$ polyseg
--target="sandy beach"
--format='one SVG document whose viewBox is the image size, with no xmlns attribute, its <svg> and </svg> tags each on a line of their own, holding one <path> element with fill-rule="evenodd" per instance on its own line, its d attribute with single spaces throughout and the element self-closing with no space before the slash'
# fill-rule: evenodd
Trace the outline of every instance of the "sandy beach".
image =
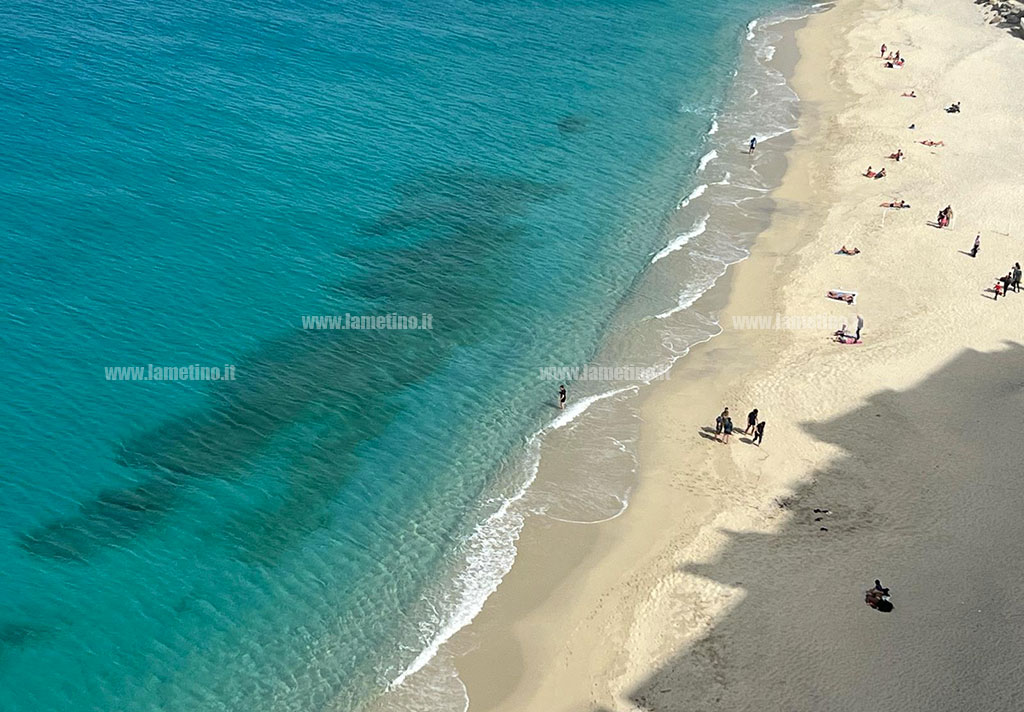
<svg viewBox="0 0 1024 712">
<path fill-rule="evenodd" d="M 451 641 L 473 710 L 558 712 L 572 710 L 1016 710 L 1024 708 L 1024 643 L 1016 628 L 1024 616 L 1024 538 L 1021 424 L 1024 420 L 1024 293 L 993 299 L 995 279 L 1023 260 L 1024 102 L 1019 88 L 1024 42 L 990 23 L 983 9 L 969 0 L 847 0 L 809 19 L 795 34 L 799 58 L 791 78 L 802 108 L 771 226 L 726 281 L 701 298 L 716 306 L 724 332 L 677 363 L 671 380 L 648 389 L 643 406 L 639 485 L 625 514 L 607 523 L 583 527 L 537 518 L 522 533 L 516 564 L 475 622 Z M 892 590 L 893 613 L 882 614 L 866 606 L 863 594 L 877 577 Z M 824 323 L 856 324 L 858 313 L 865 320 L 861 344 L 836 344 Z M 714 418 L 727 405 L 739 430 L 727 446 L 714 440 Z M 747 412 L 756 406 L 766 423 L 763 448 L 742 434 Z M 882 42 L 907 60 L 902 67 L 886 68 L 878 53 Z M 951 227 L 940 229 L 929 224 L 947 204 L 955 211 Z M 825 298 L 835 288 L 857 292 L 855 306 Z M 862 176 L 868 166 L 887 169 L 883 180 Z M 903 199 L 911 209 L 885 210 L 880 203 Z M 835 254 L 843 245 L 861 250 L 853 256 Z M 968 255 L 979 232 L 981 253 Z M 961 114 L 943 111 L 960 101 Z M 904 161 L 886 159 L 901 149 Z"/>
</svg>

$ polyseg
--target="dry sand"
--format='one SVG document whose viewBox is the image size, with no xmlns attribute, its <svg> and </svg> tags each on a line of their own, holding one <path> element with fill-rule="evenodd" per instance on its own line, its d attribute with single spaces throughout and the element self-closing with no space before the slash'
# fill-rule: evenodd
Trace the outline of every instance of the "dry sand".
<svg viewBox="0 0 1024 712">
<path fill-rule="evenodd" d="M 534 520 L 524 532 L 516 565 L 478 619 L 454 641 L 473 710 L 557 712 L 591 710 L 1024 710 L 1024 516 L 1024 437 L 1024 293 L 995 301 L 987 290 L 1015 261 L 1024 261 L 1024 74 L 1024 42 L 992 26 L 971 0 L 847 0 L 797 32 L 800 60 L 792 79 L 804 106 L 772 227 L 759 239 L 751 258 L 736 267 L 721 319 L 725 332 L 678 363 L 671 380 L 652 389 L 644 404 L 640 485 L 626 514 L 608 523 L 586 528 Z M 845 346 L 829 341 L 827 329 L 737 329 L 733 317 L 778 315 L 865 319 L 864 344 Z M 727 447 L 712 440 L 704 430 L 727 404 L 740 428 L 754 405 L 768 422 L 763 449 L 737 435 Z M 892 589 L 895 611 L 885 615 L 867 608 L 862 595 L 876 577 Z M 908 58 L 903 69 L 885 69 L 877 57 L 882 41 Z M 856 307 L 825 300 L 825 292 L 838 286 L 859 292 Z M 956 212 L 952 230 L 926 224 L 948 203 Z M 892 198 L 905 198 L 912 209 L 884 212 L 877 205 Z M 867 165 L 888 168 L 883 181 L 860 177 Z M 983 249 L 976 259 L 965 255 L 979 231 Z M 833 254 L 843 244 L 863 251 L 853 258 Z M 959 99 L 964 113 L 949 116 L 942 108 Z M 929 149 L 914 140 L 942 139 L 946 147 Z M 884 158 L 899 147 L 908 157 L 900 164 Z"/>
</svg>

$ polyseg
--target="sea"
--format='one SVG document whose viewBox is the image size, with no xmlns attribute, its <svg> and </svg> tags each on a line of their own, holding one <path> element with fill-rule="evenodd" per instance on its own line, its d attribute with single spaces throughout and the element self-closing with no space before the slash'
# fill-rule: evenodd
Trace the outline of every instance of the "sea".
<svg viewBox="0 0 1024 712">
<path fill-rule="evenodd" d="M 633 404 L 692 347 L 722 331 L 713 314 L 697 303 L 767 224 L 782 149 L 800 108 L 773 55 L 787 23 L 820 7 L 788 0 L 399 0 L 266 2 L 259 0 L 0 0 L 0 483 L 0 711 L 69 712 L 462 712 L 469 703 L 445 644 L 475 616 L 515 561 L 515 540 L 531 516 L 595 523 L 622 514 L 636 477 Z M 572 432 L 575 466 L 562 477 L 535 482 L 546 442 Z M 613 378 L 581 378 L 572 368 L 610 366 Z M 568 386 L 567 408 L 557 407 L 560 384 Z"/>
</svg>

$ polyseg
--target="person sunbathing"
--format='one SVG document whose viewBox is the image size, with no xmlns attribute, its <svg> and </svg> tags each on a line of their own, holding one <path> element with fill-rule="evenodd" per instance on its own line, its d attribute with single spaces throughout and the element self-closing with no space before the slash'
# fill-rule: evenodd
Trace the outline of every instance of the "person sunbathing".
<svg viewBox="0 0 1024 712">
<path fill-rule="evenodd" d="M 860 253 L 859 249 L 855 247 L 855 248 L 850 249 L 843 245 L 839 252 L 845 255 L 856 255 Z"/>
<path fill-rule="evenodd" d="M 887 169 L 883 168 L 873 177 L 876 179 L 880 179 L 886 177 L 886 170 Z"/>
<path fill-rule="evenodd" d="M 874 178 L 877 176 L 877 173 L 873 171 L 872 166 L 868 166 L 868 167 L 864 174 L 863 174 L 865 177 Z"/>
<path fill-rule="evenodd" d="M 902 200 L 885 203 L 880 204 L 880 207 L 892 208 L 897 209 L 910 208 L 911 206 L 901 199 Z"/>
<path fill-rule="evenodd" d="M 931 147 L 940 146 L 944 146 L 944 141 L 922 140 L 917 143 Z"/>
<path fill-rule="evenodd" d="M 904 156 L 902 149 L 898 149 L 898 151 L 889 155 L 888 158 L 896 160 L 897 162 L 901 161 Z"/>
<path fill-rule="evenodd" d="M 945 111 L 948 113 L 960 113 L 960 102 L 956 102 L 950 105 L 952 106 L 947 107 Z"/>
<path fill-rule="evenodd" d="M 909 93 L 905 92 L 901 95 L 902 97 L 913 98 L 917 98 L 916 94 L 914 90 L 911 90 Z"/>
<path fill-rule="evenodd" d="M 851 293 L 830 291 L 827 293 L 827 297 L 833 299 L 846 302 L 848 304 L 853 304 L 854 300 L 854 295 Z"/>
</svg>

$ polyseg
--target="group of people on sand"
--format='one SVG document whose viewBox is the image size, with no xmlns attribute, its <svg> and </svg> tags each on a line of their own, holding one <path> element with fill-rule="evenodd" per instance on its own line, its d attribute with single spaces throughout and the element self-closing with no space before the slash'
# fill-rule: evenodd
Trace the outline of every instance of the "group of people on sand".
<svg viewBox="0 0 1024 712">
<path fill-rule="evenodd" d="M 1008 271 L 1005 275 L 999 278 L 993 290 L 995 293 L 994 299 L 998 299 L 1000 293 L 1005 297 L 1011 289 L 1018 294 L 1020 290 L 1020 284 L 1022 276 L 1022 270 L 1019 262 L 1016 262 Z"/>
<path fill-rule="evenodd" d="M 728 407 L 725 407 L 721 414 L 716 419 L 715 440 L 728 445 L 729 437 L 733 434 L 734 427 Z M 759 420 L 758 409 L 754 408 L 748 415 L 747 420 L 747 426 L 743 434 L 754 435 L 750 443 L 759 446 L 763 440 L 765 421 Z"/>
<path fill-rule="evenodd" d="M 886 54 L 887 46 L 883 43 L 880 50 L 880 58 L 884 60 L 886 68 L 891 68 L 902 67 L 906 60 L 900 56 L 900 50 Z"/>
<path fill-rule="evenodd" d="M 857 317 L 856 330 L 854 334 L 849 334 L 845 322 L 841 328 L 834 333 L 834 340 L 839 343 L 850 344 L 855 344 L 860 343 L 860 335 L 863 329 L 864 323 L 862 316 L 858 314 Z"/>
</svg>

